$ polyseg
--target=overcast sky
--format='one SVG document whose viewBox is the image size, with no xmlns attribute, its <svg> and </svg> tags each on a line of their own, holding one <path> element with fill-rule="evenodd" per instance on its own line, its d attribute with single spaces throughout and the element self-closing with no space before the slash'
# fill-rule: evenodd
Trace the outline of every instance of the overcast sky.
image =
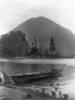
<svg viewBox="0 0 75 100">
<path fill-rule="evenodd" d="M 75 35 L 75 0 L 0 0 L 0 35 L 3 34 L 4 34 L 11 30 L 21 23 L 27 19 L 31 18 L 32 17 L 40 16 L 44 16 L 51 19 L 52 20 L 61 25 L 67 28 L 69 28 Z"/>
</svg>

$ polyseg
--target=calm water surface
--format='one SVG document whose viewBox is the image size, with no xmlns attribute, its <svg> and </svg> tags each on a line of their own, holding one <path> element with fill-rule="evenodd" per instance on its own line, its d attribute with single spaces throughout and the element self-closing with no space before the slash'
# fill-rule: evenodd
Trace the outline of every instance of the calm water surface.
<svg viewBox="0 0 75 100">
<path fill-rule="evenodd" d="M 39 72 L 46 71 L 50 71 L 50 66 L 52 66 L 59 69 L 63 67 L 63 71 L 60 73 L 63 75 L 61 75 L 55 79 L 51 79 L 53 80 L 49 79 L 43 80 L 36 83 L 33 83 L 33 85 L 41 85 L 42 87 L 42 85 L 46 86 L 50 86 L 48 85 L 52 82 L 54 82 L 54 84 L 59 84 L 59 87 L 62 92 L 65 93 L 69 94 L 70 100 L 75 100 L 75 65 L 73 60 L 73 65 L 72 62 L 68 61 L 70 62 L 66 61 L 67 62 L 65 66 L 63 66 L 64 62 L 62 60 L 62 64 L 29 64 L 19 63 L 5 62 L 0 62 L 0 70 L 9 74 L 10 75 L 18 74 L 25 73 Z"/>
</svg>

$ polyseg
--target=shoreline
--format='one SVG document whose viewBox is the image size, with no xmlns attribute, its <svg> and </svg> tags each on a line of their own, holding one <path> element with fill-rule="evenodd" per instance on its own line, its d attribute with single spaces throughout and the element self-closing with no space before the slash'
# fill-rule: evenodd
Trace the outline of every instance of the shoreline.
<svg viewBox="0 0 75 100">
<path fill-rule="evenodd" d="M 40 89 L 40 87 L 35 88 L 37 87 L 30 87 L 32 88 L 28 87 L 16 87 L 16 85 L 14 89 L 13 87 L 15 86 L 11 87 L 10 85 L 10 87 L 6 86 L 3 86 L 3 88 L 8 89 L 9 92 L 11 91 L 14 92 L 15 98 L 18 93 L 18 98 L 19 96 L 18 100 L 36 100 L 34 99 L 39 100 L 44 100 L 42 99 L 49 100 L 64 100 L 66 99 L 62 98 L 51 97 L 50 94 L 41 92 L 41 90 L 43 87 Z M 9 94 L 11 93 L 8 93 L 7 97 L 10 98 L 10 95 Z M 14 100 L 16 99 L 11 97 L 12 100 Z M 5 95 L 7 94 L 2 94 Z M 16 95 L 16 93 L 17 93 L 17 94 Z M 0 94 L 0 96 L 1 96 L 1 95 Z M 4 99 L 3 98 L 3 100 L 4 100 Z M 8 98 L 8 100 L 9 100 L 9 99 Z"/>
<path fill-rule="evenodd" d="M 30 64 L 62 64 L 71 65 L 75 65 L 75 59 L 71 59 L 69 58 L 67 59 L 0 59 L 0 62 L 13 63 L 17 63 Z"/>
</svg>

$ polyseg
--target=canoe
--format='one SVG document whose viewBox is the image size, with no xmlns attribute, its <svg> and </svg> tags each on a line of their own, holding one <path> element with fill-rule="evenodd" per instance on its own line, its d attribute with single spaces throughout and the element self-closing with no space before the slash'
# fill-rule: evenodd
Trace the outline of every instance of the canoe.
<svg viewBox="0 0 75 100">
<path fill-rule="evenodd" d="M 22 85 L 26 84 L 40 80 L 48 78 L 52 78 L 57 76 L 59 74 L 61 74 L 59 73 L 63 70 L 62 69 L 58 70 L 59 69 L 55 69 L 55 70 L 50 71 L 52 72 L 42 72 L 38 73 L 24 74 L 16 75 L 10 76 L 13 81 L 14 81 L 15 85 Z"/>
</svg>

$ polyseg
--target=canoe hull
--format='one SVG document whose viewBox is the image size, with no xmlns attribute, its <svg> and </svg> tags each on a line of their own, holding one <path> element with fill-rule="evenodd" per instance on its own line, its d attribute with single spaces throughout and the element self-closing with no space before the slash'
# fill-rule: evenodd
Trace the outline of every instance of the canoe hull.
<svg viewBox="0 0 75 100">
<path fill-rule="evenodd" d="M 10 76 L 11 78 L 15 83 L 15 85 L 22 85 L 26 84 L 40 80 L 48 78 L 52 78 L 58 76 L 56 75 L 60 74 L 61 70 L 57 70 L 55 71 L 44 73 L 34 74 L 26 75 L 26 74 L 14 76 Z"/>
</svg>

